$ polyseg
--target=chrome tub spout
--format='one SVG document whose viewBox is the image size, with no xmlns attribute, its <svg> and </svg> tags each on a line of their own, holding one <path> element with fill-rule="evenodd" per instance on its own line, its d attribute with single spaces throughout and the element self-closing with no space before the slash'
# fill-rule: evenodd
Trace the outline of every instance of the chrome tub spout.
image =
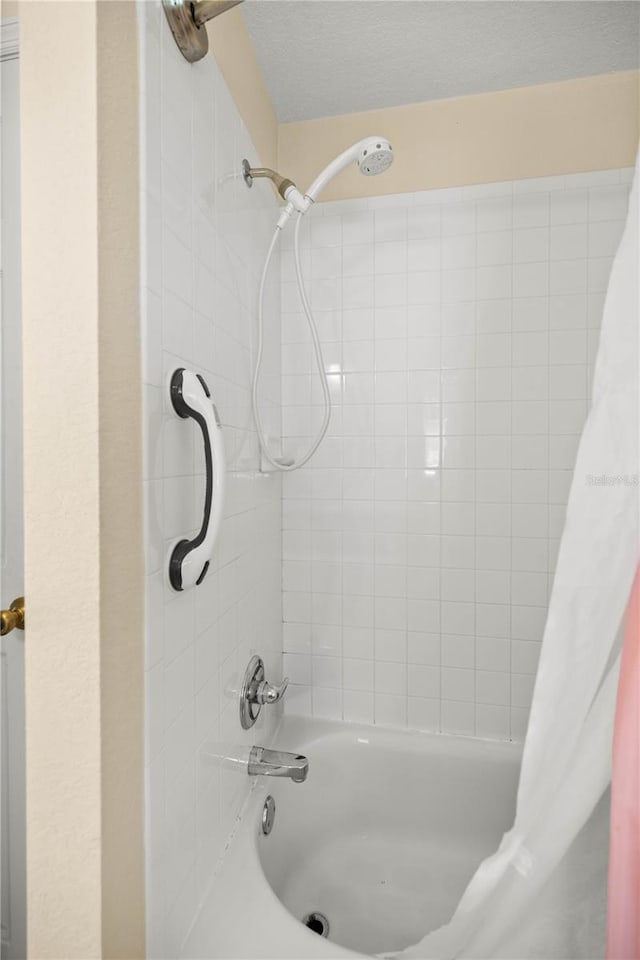
<svg viewBox="0 0 640 960">
<path fill-rule="evenodd" d="M 248 776 L 268 776 L 289 778 L 297 783 L 304 782 L 308 776 L 309 762 L 305 756 L 282 751 L 277 751 L 255 745 L 251 750 L 248 765 Z"/>
</svg>

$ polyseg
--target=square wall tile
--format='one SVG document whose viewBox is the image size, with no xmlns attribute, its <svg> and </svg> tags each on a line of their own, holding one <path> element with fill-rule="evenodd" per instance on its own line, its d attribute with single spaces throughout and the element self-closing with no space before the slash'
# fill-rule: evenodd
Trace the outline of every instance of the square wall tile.
<svg viewBox="0 0 640 960">
<path fill-rule="evenodd" d="M 553 575 L 579 439 L 586 416 L 607 283 L 626 213 L 630 183 L 617 170 L 376 198 L 357 204 L 317 204 L 305 228 L 303 257 L 318 314 L 325 361 L 333 369 L 331 435 L 302 471 L 283 477 L 282 528 L 285 667 L 295 680 L 297 709 L 325 717 L 494 739 L 521 739 L 525 733 Z M 322 415 L 320 388 L 299 313 L 289 238 L 283 237 L 282 258 L 282 428 L 287 440 L 303 449 Z M 162 279 L 187 319 L 165 330 L 174 351 L 186 349 L 200 327 L 190 319 L 188 290 L 170 277 Z M 151 484 L 164 457 L 179 480 L 182 449 L 169 430 L 162 454 L 149 445 L 148 470 Z M 168 242 L 181 257 L 189 239 L 179 216 L 171 216 Z M 182 510 L 171 486 L 161 490 L 167 523 Z M 156 375 L 151 345 L 148 383 L 160 388 Z M 158 565 L 161 550 L 148 551 Z"/>
</svg>

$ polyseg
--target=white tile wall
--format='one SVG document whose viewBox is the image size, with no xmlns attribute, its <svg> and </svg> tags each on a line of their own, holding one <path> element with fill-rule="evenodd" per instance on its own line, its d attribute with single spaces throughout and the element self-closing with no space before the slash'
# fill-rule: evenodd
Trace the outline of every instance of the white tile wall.
<svg viewBox="0 0 640 960">
<path fill-rule="evenodd" d="M 573 463 L 586 410 L 605 287 L 626 211 L 630 171 L 613 171 L 316 205 L 305 226 L 305 267 L 331 380 L 334 408 L 328 437 L 308 467 L 283 479 L 283 591 L 285 670 L 293 680 L 286 709 L 320 716 L 498 738 L 522 738 L 525 729 Z M 321 416 L 319 384 L 313 373 L 309 343 L 297 296 L 286 237 L 282 259 L 283 429 L 287 453 L 302 450 Z"/>
<path fill-rule="evenodd" d="M 205 743 L 223 743 L 233 752 L 268 737 L 278 714 L 267 711 L 249 734 L 240 731 L 237 705 L 238 680 L 252 652 L 261 652 L 274 679 L 281 678 L 281 479 L 260 475 L 249 400 L 254 297 L 261 265 L 277 209 L 267 184 L 258 183 L 250 193 L 239 176 L 241 159 L 257 157 L 212 56 L 191 67 L 179 54 L 158 2 L 139 3 L 141 51 L 142 197 L 142 317 L 145 401 L 146 616 L 146 830 L 148 957 L 176 957 L 251 781 L 241 772 L 227 772 L 201 757 Z M 206 377 L 223 422 L 229 469 L 225 518 L 211 571 L 200 588 L 179 595 L 171 591 L 165 580 L 167 549 L 174 538 L 192 535 L 200 523 L 203 498 L 202 447 L 193 425 L 176 419 L 168 412 L 166 382 L 170 371 L 181 365 L 191 367 Z M 269 291 L 270 321 L 264 404 L 267 423 L 279 422 L 280 358 L 278 277 Z"/>
</svg>

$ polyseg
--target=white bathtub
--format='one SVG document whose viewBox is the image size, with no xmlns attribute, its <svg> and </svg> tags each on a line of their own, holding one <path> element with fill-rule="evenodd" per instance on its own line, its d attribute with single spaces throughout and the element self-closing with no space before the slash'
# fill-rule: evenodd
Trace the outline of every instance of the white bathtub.
<svg viewBox="0 0 640 960">
<path fill-rule="evenodd" d="M 275 747 L 307 754 L 311 766 L 304 784 L 259 777 L 213 885 L 183 950 L 184 958 L 332 958 L 368 955 L 401 948 L 420 939 L 425 932 L 447 921 L 473 871 L 483 857 L 493 851 L 513 818 L 520 754 L 516 745 L 292 718 L 285 719 L 278 732 Z M 299 922 L 312 911 L 321 911 L 330 921 L 330 939 L 324 939 Z M 276 800 L 275 823 L 270 836 L 261 832 L 262 808 L 268 793 Z"/>
</svg>

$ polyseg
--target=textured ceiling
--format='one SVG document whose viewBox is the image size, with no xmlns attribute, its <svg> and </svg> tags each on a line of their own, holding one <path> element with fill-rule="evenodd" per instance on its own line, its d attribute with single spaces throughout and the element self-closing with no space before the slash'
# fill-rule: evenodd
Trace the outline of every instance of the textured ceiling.
<svg viewBox="0 0 640 960">
<path fill-rule="evenodd" d="M 286 122 L 543 83 L 635 68 L 640 62 L 640 3 L 635 0 L 428 0 L 248 0 L 241 6 L 279 121 Z"/>
</svg>

